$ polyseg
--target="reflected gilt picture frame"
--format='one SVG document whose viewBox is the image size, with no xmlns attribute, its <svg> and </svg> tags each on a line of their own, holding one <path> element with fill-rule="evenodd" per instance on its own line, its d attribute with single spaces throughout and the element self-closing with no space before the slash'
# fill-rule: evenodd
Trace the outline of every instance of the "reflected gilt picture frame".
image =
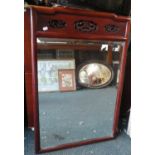
<svg viewBox="0 0 155 155">
<path fill-rule="evenodd" d="M 76 85 L 75 74 L 75 70 L 73 69 L 62 69 L 58 70 L 59 87 L 59 90 L 63 92 L 64 90 L 64 92 L 69 91 L 75 91 L 76 89 Z"/>
</svg>

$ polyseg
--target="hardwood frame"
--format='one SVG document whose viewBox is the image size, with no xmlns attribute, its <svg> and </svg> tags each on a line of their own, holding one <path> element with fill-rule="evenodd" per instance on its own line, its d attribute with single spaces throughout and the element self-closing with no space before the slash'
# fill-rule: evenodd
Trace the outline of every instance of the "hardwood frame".
<svg viewBox="0 0 155 155">
<path fill-rule="evenodd" d="M 33 127 L 34 125 L 34 114 L 32 98 L 32 72 L 31 51 L 31 41 L 30 23 L 30 9 L 28 8 L 26 8 L 24 14 L 24 66 L 25 88 L 25 97 L 26 107 L 25 111 L 27 115 L 26 114 L 27 119 L 27 123 L 28 127 Z"/>
<path fill-rule="evenodd" d="M 33 6 L 30 8 L 31 22 L 31 43 L 32 77 L 32 91 L 33 99 L 32 99 L 34 106 L 34 114 L 35 136 L 35 149 L 36 153 L 40 153 L 58 150 L 73 147 L 89 144 L 103 141 L 113 139 L 117 135 L 118 131 L 118 125 L 121 100 L 123 85 L 125 68 L 127 51 L 130 38 L 130 18 L 128 17 L 118 16 L 114 14 L 97 12 L 85 10 L 75 9 L 64 7 L 56 7 L 52 8 L 40 7 Z M 77 142 L 66 144 L 60 145 L 56 147 L 46 148 L 48 149 L 42 149 L 40 146 L 40 141 L 39 118 L 39 111 L 37 85 L 37 55 L 36 53 L 37 49 L 36 38 L 38 37 L 45 37 L 58 38 L 81 39 L 97 40 L 114 41 L 123 41 L 125 42 L 125 46 L 123 47 L 122 56 L 122 60 L 120 66 L 119 86 L 118 87 L 116 103 L 114 117 L 113 132 L 112 136 L 93 139 Z M 43 20 L 41 21 L 39 16 L 40 14 L 47 15 L 51 15 L 51 17 L 54 17 L 59 18 L 60 16 L 59 15 L 68 22 L 70 22 L 70 17 L 72 17 L 80 19 L 80 18 L 88 20 L 88 18 L 100 25 L 98 26 L 99 30 L 106 23 L 107 25 L 107 21 L 111 21 L 114 25 L 116 23 L 117 26 L 120 26 L 121 33 L 117 34 L 117 32 L 115 33 L 109 32 L 102 34 L 100 30 L 94 33 L 76 32 L 74 31 L 74 27 L 71 27 L 71 22 L 68 29 L 72 32 L 68 34 L 64 29 L 56 31 L 49 30 L 49 32 L 45 32 L 41 31 L 38 27 L 38 22 L 42 24 L 46 21 L 46 17 L 41 19 Z M 68 18 L 63 18 L 66 14 Z"/>
</svg>

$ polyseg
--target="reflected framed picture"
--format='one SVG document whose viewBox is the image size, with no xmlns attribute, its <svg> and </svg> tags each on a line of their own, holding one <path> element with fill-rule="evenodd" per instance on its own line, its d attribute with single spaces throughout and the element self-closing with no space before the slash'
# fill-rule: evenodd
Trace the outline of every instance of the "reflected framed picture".
<svg viewBox="0 0 155 155">
<path fill-rule="evenodd" d="M 72 91 L 76 90 L 75 74 L 75 69 L 61 69 L 59 70 L 58 71 L 59 86 L 59 90 L 62 91 Z"/>
<path fill-rule="evenodd" d="M 41 59 L 39 60 L 38 61 L 38 91 L 41 92 L 45 92 L 60 91 L 59 87 L 58 70 L 73 69 L 74 71 L 75 67 L 75 60 L 73 59 Z"/>
</svg>

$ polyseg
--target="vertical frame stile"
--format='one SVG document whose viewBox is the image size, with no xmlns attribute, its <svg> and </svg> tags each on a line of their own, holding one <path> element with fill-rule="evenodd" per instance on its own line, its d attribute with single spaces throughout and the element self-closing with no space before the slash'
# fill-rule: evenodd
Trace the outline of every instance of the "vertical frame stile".
<svg viewBox="0 0 155 155">
<path fill-rule="evenodd" d="M 126 65 L 127 53 L 129 45 L 130 39 L 130 33 L 131 25 L 130 21 L 128 21 L 126 29 L 126 34 L 127 40 L 125 41 L 125 45 L 123 47 L 122 51 L 120 71 L 119 80 L 119 84 L 117 94 L 115 109 L 114 116 L 113 132 L 113 136 L 116 136 L 118 133 L 118 128 L 119 118 L 120 112 L 121 100 L 123 89 L 124 82 L 125 70 Z"/>
<path fill-rule="evenodd" d="M 31 50 L 32 66 L 32 92 L 33 98 L 34 114 L 34 127 L 35 131 L 34 129 L 35 139 L 35 152 L 38 153 L 40 152 L 40 138 L 39 121 L 39 112 L 38 95 L 38 87 L 37 82 L 38 84 L 37 79 L 37 53 L 36 36 L 36 15 L 37 17 L 36 11 L 31 8 L 30 11 L 31 28 Z"/>
</svg>

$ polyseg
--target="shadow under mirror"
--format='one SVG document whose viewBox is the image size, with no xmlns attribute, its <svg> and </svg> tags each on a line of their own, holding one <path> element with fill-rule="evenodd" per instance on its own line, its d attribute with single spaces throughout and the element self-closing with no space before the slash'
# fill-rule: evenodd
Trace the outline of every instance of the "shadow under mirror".
<svg viewBox="0 0 155 155">
<path fill-rule="evenodd" d="M 40 144 L 42 149 L 46 148 L 55 147 L 60 145 L 93 139 L 113 136 L 114 115 L 117 93 L 117 89 L 119 81 L 119 77 L 121 58 L 122 49 L 124 45 L 124 42 L 93 41 L 85 40 L 61 39 L 37 38 L 37 59 L 38 81 L 38 95 L 39 97 L 38 102 L 39 106 Z"/>
</svg>

